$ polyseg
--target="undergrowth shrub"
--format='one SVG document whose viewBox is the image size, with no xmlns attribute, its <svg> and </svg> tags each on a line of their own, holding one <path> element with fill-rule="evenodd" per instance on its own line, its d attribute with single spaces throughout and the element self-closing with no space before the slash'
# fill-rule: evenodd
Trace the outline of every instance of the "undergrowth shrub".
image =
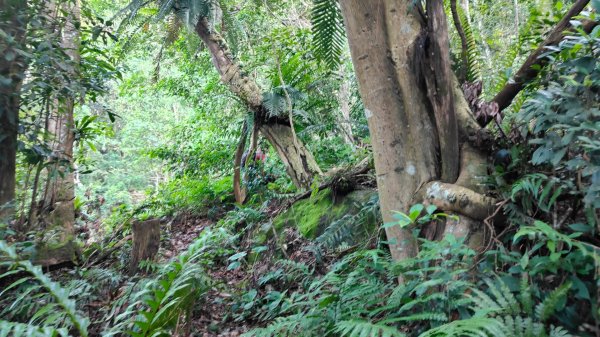
<svg viewBox="0 0 600 337">
<path fill-rule="evenodd" d="M 88 337 L 89 319 L 81 315 L 74 300 L 70 298 L 72 289 L 64 288 L 59 284 L 53 281 L 43 272 L 41 267 L 32 265 L 30 261 L 20 259 L 15 249 L 4 241 L 0 241 L 0 271 L 5 271 L 0 276 L 0 282 L 12 281 L 0 293 L 0 301 L 5 303 L 4 309 L 1 314 L 0 325 L 0 336 L 68 336 L 71 331 L 75 331 L 82 337 Z"/>
<path fill-rule="evenodd" d="M 125 333 L 133 337 L 148 336 L 171 336 L 176 329 L 187 328 L 195 305 L 201 302 L 203 296 L 213 283 L 207 275 L 205 270 L 216 256 L 228 253 L 222 250 L 223 245 L 232 237 L 223 230 L 211 231 L 207 230 L 183 253 L 179 255 L 177 259 L 167 264 L 155 275 L 150 278 L 130 283 L 128 294 L 114 303 L 112 312 L 107 317 L 108 324 L 103 336 L 119 336 Z M 123 306 L 125 310 L 120 311 Z"/>
<path fill-rule="evenodd" d="M 462 295 L 471 285 L 468 272 L 474 252 L 452 237 L 448 237 L 441 242 L 423 241 L 423 248 L 417 257 L 398 263 L 392 262 L 388 252 L 381 249 L 357 251 L 348 255 L 338 262 L 322 277 L 312 276 L 305 268 L 301 274 L 311 278 L 310 282 L 303 282 L 305 288 L 288 294 L 284 292 L 267 292 L 262 299 L 262 308 L 256 305 L 254 318 L 261 319 L 275 317 L 266 327 L 248 332 L 245 336 L 380 336 L 401 336 L 400 327 L 413 331 L 412 336 L 429 327 L 440 325 L 465 312 L 470 301 Z M 272 275 L 261 280 L 263 284 L 270 284 L 285 273 L 280 276 Z M 406 281 L 400 285 L 395 285 L 399 275 Z"/>
<path fill-rule="evenodd" d="M 163 185 L 154 199 L 160 200 L 160 206 L 164 213 L 171 214 L 177 212 L 187 211 L 196 214 L 201 214 L 206 212 L 213 206 L 222 203 L 231 203 L 234 201 L 233 194 L 233 186 L 232 177 L 228 176 L 222 178 L 216 179 L 208 177 L 192 178 L 184 176 L 173 180 Z"/>
<path fill-rule="evenodd" d="M 600 61 L 600 30 L 597 26 L 589 35 L 582 32 L 566 37 L 557 47 L 553 47 L 543 56 L 550 60 L 551 66 L 546 68 L 542 77 L 542 88 L 529 100 L 524 105 L 518 117 L 522 124 L 522 135 L 529 138 L 529 143 L 535 147 L 531 157 L 531 163 L 542 168 L 550 168 L 554 171 L 553 176 L 559 178 L 563 187 L 561 193 L 583 200 L 587 207 L 600 208 Z"/>
</svg>

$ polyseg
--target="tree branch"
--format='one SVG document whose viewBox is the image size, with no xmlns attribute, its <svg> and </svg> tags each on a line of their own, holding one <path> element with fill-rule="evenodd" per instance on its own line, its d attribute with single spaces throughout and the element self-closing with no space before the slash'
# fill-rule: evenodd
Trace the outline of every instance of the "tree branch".
<svg viewBox="0 0 600 337">
<path fill-rule="evenodd" d="M 497 103 L 500 111 L 508 107 L 516 96 L 524 87 L 528 82 L 534 79 L 538 74 L 540 69 L 547 64 L 548 59 L 539 57 L 546 51 L 548 46 L 556 45 L 561 42 L 564 36 L 564 32 L 572 28 L 570 21 L 584 9 L 590 0 L 578 0 L 571 8 L 559 23 L 554 27 L 545 40 L 536 50 L 532 52 L 517 72 L 512 80 L 493 98 L 492 102 Z M 596 21 L 585 21 L 582 28 L 588 34 L 599 23 Z M 481 118 L 478 122 L 484 127 L 491 119 Z"/>
<path fill-rule="evenodd" d="M 234 160 L 234 174 L 233 183 L 234 195 L 237 203 L 243 204 L 246 198 L 246 190 L 242 187 L 241 180 L 241 170 L 243 158 L 243 155 L 246 143 L 246 139 L 248 134 L 248 123 L 246 119 L 243 126 L 242 131 L 238 145 L 236 149 Z"/>
</svg>

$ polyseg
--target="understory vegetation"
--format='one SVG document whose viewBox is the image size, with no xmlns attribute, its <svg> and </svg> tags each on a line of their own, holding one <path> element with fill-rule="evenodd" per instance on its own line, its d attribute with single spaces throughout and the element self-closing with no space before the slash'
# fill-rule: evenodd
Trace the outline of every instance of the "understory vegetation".
<svg viewBox="0 0 600 337">
<path fill-rule="evenodd" d="M 542 0 L 397 0 L 151 0 L 0 0 L 0 277 L 0 336 L 195 336 L 410 337 L 475 336 L 538 337 L 600 337 L 600 1 Z"/>
</svg>

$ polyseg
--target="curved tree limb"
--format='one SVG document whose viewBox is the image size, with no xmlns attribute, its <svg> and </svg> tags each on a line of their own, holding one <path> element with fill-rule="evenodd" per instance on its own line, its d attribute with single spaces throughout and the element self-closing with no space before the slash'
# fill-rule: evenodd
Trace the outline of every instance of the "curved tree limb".
<svg viewBox="0 0 600 337">
<path fill-rule="evenodd" d="M 562 41 L 565 32 L 572 28 L 570 21 L 584 9 L 588 4 L 590 0 L 578 0 L 571 8 L 563 18 L 550 32 L 544 42 L 534 51 L 529 56 L 524 63 L 519 69 L 511 81 L 505 85 L 503 89 L 490 101 L 497 103 L 500 111 L 509 106 L 517 95 L 524 87 L 529 82 L 534 79 L 539 74 L 539 69 L 547 64 L 548 59 L 539 57 L 546 51 L 548 46 L 556 45 Z M 596 21 L 585 21 L 581 29 L 588 33 L 599 23 Z M 480 118 L 479 123 L 483 126 L 487 125 L 492 119 Z"/>
<path fill-rule="evenodd" d="M 443 211 L 460 214 L 464 215 L 475 220 L 483 221 L 491 215 L 495 209 L 495 200 L 474 191 L 468 188 L 452 184 L 437 182 L 431 182 L 426 184 L 418 190 L 415 196 L 415 200 L 421 200 L 425 202 L 436 206 Z"/>
<path fill-rule="evenodd" d="M 277 151 L 278 155 L 285 165 L 287 172 L 296 186 L 301 189 L 308 189 L 314 177 L 323 174 L 312 154 L 299 139 L 295 139 L 295 133 L 289 120 L 276 116 L 270 116 L 264 104 L 262 92 L 255 79 L 245 73 L 239 63 L 233 56 L 222 36 L 211 28 L 207 18 L 201 18 L 196 25 L 196 32 L 210 52 L 213 64 L 220 75 L 222 81 L 248 108 L 253 113 L 255 122 L 259 124 L 260 130 L 266 138 Z"/>
</svg>

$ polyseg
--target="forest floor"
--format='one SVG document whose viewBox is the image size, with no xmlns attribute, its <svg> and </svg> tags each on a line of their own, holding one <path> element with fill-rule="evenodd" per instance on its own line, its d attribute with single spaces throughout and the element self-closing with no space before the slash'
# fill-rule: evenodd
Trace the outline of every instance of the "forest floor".
<svg viewBox="0 0 600 337">
<path fill-rule="evenodd" d="M 268 250 L 260 254 L 260 259 L 248 266 L 230 270 L 228 266 L 228 261 L 214 261 L 213 266 L 206 271 L 208 276 L 212 281 L 211 287 L 196 306 L 186 324 L 180 324 L 183 328 L 174 335 L 178 337 L 232 337 L 239 336 L 253 328 L 259 327 L 259 323 L 245 316 L 236 314 L 236 306 L 241 296 L 250 288 L 257 289 L 260 294 L 271 289 L 265 289 L 258 284 L 260 276 L 277 268 L 276 262 L 284 255 L 286 259 L 315 266 L 315 257 L 305 249 L 311 243 L 305 239 L 294 229 L 285 229 L 282 234 L 285 246 L 278 245 L 273 238 L 269 239 L 265 245 L 269 246 Z M 216 221 L 203 217 L 196 217 L 183 215 L 172 219 L 163 228 L 161 245 L 158 255 L 158 262 L 162 263 L 175 258 L 184 251 L 197 239 L 202 232 L 216 225 Z M 101 336 L 104 323 L 101 319 L 125 293 L 128 283 L 137 278 L 123 278 L 120 284 L 107 293 L 105 298 L 88 304 L 88 313 L 92 319 L 92 325 L 90 331 L 90 336 Z M 249 249 L 252 245 L 250 234 L 241 239 L 239 246 Z M 123 303 L 120 307 L 116 308 L 115 316 L 127 307 L 127 303 Z M 113 265 L 116 261 L 108 259 L 102 263 L 106 267 Z"/>
<path fill-rule="evenodd" d="M 180 336 L 219 337 L 238 337 L 252 327 L 242 322 L 236 322 L 228 318 L 232 304 L 232 294 L 224 290 L 241 290 L 249 276 L 243 269 L 227 270 L 227 265 L 223 264 L 212 270 L 208 271 L 210 278 L 220 287 L 214 287 L 209 290 L 200 309 L 194 312 L 188 325 L 188 331 L 182 331 Z M 169 239 L 162 247 L 160 252 L 163 257 L 168 258 L 176 256 L 187 249 L 198 237 L 202 231 L 212 226 L 216 223 L 210 219 L 184 216 L 171 224 Z"/>
</svg>

